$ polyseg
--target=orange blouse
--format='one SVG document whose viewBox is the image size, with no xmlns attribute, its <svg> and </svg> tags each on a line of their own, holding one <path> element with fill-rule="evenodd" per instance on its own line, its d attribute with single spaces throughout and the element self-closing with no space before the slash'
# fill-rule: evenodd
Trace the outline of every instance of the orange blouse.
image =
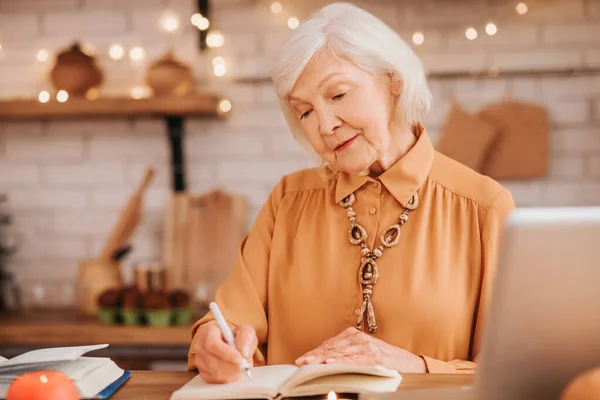
<svg viewBox="0 0 600 400">
<path fill-rule="evenodd" d="M 436 152 L 426 132 L 422 130 L 416 143 L 399 161 L 377 178 L 340 173 L 328 181 L 316 168 L 299 171 L 283 177 L 275 187 L 260 212 L 250 232 L 240 245 L 237 261 L 226 281 L 219 287 L 215 298 L 228 322 L 234 326 L 249 324 L 256 329 L 260 347 L 254 357 L 255 365 L 293 363 L 295 359 L 350 326 L 354 326 L 363 298 L 358 276 L 361 256 L 360 247 L 350 243 L 348 237 L 349 221 L 345 210 L 337 203 L 352 192 L 356 193 L 356 222 L 367 230 L 369 249 L 379 246 L 381 231 L 396 223 L 412 193 L 418 192 L 419 206 L 409 213 L 409 221 L 402 227 L 400 240 L 396 246 L 384 250 L 382 257 L 377 259 L 380 275 L 373 289 L 372 301 L 378 325 L 377 338 L 423 357 L 430 373 L 473 372 L 479 349 L 479 341 L 495 272 L 496 262 L 504 220 L 514 206 L 511 194 L 498 183 Z M 210 312 L 194 324 L 192 338 L 199 325 L 213 319 Z M 193 353 L 190 348 L 187 367 L 194 369 Z"/>
</svg>

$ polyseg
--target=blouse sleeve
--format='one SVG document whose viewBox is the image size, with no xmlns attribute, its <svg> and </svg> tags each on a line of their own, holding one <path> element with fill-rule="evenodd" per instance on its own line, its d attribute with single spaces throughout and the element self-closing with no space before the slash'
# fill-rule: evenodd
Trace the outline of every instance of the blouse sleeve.
<svg viewBox="0 0 600 400">
<path fill-rule="evenodd" d="M 481 346 L 481 334 L 489 306 L 497 264 L 504 224 L 508 215 L 516 208 L 511 193 L 507 190 L 503 190 L 495 198 L 483 217 L 483 224 L 481 230 L 482 270 L 479 302 L 474 323 L 474 338 L 471 350 L 470 360 L 452 360 L 447 362 L 431 358 L 423 355 L 429 373 L 474 373 Z"/>
<path fill-rule="evenodd" d="M 256 330 L 258 341 L 258 348 L 254 355 L 254 365 L 264 365 L 266 361 L 266 347 L 268 326 L 267 319 L 267 286 L 272 237 L 274 229 L 276 213 L 283 195 L 283 186 L 281 180 L 273 190 L 257 216 L 253 226 L 238 248 L 238 253 L 236 262 L 227 278 L 217 290 L 215 299 L 228 323 L 233 327 L 244 325 L 250 325 Z M 210 311 L 192 326 L 192 343 L 199 326 L 215 319 Z M 191 345 L 188 354 L 188 370 L 196 370 L 193 349 Z"/>
</svg>

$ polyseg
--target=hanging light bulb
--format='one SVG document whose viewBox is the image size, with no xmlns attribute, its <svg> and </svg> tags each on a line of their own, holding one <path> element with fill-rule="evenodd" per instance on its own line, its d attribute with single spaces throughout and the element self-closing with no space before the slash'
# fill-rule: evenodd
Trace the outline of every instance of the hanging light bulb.
<svg viewBox="0 0 600 400">
<path fill-rule="evenodd" d="M 191 18 L 191 21 L 192 25 L 197 26 L 199 23 L 204 17 L 199 13 L 194 13 Z"/>
<path fill-rule="evenodd" d="M 41 50 L 39 50 L 37 54 L 37 60 L 40 62 L 46 62 L 48 59 L 49 58 L 49 54 L 47 50 L 43 49 Z"/>
<path fill-rule="evenodd" d="M 66 102 L 68 100 L 69 96 L 66 90 L 59 90 L 56 96 L 57 101 L 61 102 L 62 103 Z"/>
<path fill-rule="evenodd" d="M 222 57 L 218 56 L 212 60 L 213 66 L 222 65 L 226 64 L 225 63 L 225 61 Z"/>
<path fill-rule="evenodd" d="M 227 70 L 225 65 L 223 64 L 218 64 L 214 66 L 214 74 L 217 76 L 224 76 Z"/>
<path fill-rule="evenodd" d="M 485 28 L 486 33 L 491 36 L 496 34 L 497 32 L 497 27 L 493 22 L 492 24 L 491 22 L 487 24 Z"/>
<path fill-rule="evenodd" d="M 270 7 L 272 13 L 277 14 L 281 13 L 283 9 L 283 8 L 282 4 L 279 2 L 273 2 Z"/>
<path fill-rule="evenodd" d="M 130 59 L 134 61 L 140 61 L 144 59 L 146 54 L 145 50 L 141 47 L 137 46 L 130 49 L 129 55 Z"/>
<path fill-rule="evenodd" d="M 287 23 L 289 28 L 292 29 L 296 29 L 299 25 L 299 20 L 295 17 L 290 17 Z"/>
<path fill-rule="evenodd" d="M 209 20 L 205 18 L 202 18 L 196 26 L 199 30 L 203 31 L 208 29 L 210 25 Z"/>
<path fill-rule="evenodd" d="M 110 46 L 109 51 L 109 55 L 111 59 L 115 60 L 119 60 L 123 58 L 124 54 L 124 47 L 119 44 L 114 44 Z"/>
<path fill-rule="evenodd" d="M 222 47 L 224 44 L 224 38 L 222 34 L 218 31 L 212 31 L 210 32 L 209 32 L 206 38 L 206 44 L 210 47 L 215 48 Z"/>
<path fill-rule="evenodd" d="M 232 107 L 232 105 L 230 101 L 226 99 L 222 100 L 221 100 L 219 104 L 219 109 L 223 112 L 227 113 L 227 112 L 231 111 Z"/>
<path fill-rule="evenodd" d="M 160 25 L 163 30 L 169 33 L 175 32 L 179 27 L 179 20 L 178 16 L 174 12 L 170 10 L 166 10 L 161 16 L 159 20 Z"/>
<path fill-rule="evenodd" d="M 467 38 L 467 39 L 472 40 L 476 39 L 478 35 L 476 30 L 473 28 L 471 27 L 466 30 L 465 34 Z"/>
<path fill-rule="evenodd" d="M 49 92 L 44 90 L 39 93 L 38 98 L 39 102 L 43 103 L 47 103 L 50 99 L 50 94 Z"/>
<path fill-rule="evenodd" d="M 528 6 L 523 2 L 521 2 L 517 4 L 516 9 L 517 13 L 521 14 L 522 15 L 526 14 L 528 11 Z"/>
<path fill-rule="evenodd" d="M 145 98 L 147 93 L 146 89 L 142 86 L 135 86 L 130 89 L 130 95 L 132 98 L 137 100 Z"/>
<path fill-rule="evenodd" d="M 422 32 L 417 31 L 417 32 L 414 33 L 412 37 L 412 40 L 415 45 L 419 45 L 423 44 L 424 40 L 424 36 Z"/>
</svg>

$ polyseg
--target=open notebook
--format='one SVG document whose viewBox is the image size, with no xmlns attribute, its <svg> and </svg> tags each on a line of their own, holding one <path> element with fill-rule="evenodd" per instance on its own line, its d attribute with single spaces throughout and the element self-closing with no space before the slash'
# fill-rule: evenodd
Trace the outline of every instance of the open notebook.
<svg viewBox="0 0 600 400">
<path fill-rule="evenodd" d="M 340 364 L 312 364 L 299 367 L 292 365 L 276 365 L 252 368 L 252 380 L 245 379 L 231 384 L 208 384 L 198 375 L 172 394 L 170 400 L 181 400 L 192 399 L 196 400 L 211 399 L 227 400 L 232 399 L 252 399 L 256 398 L 273 399 L 288 397 L 308 396 L 325 394 L 331 391 L 339 393 L 379 393 L 396 391 L 402 379 L 399 373 L 380 366 L 364 366 Z"/>
<path fill-rule="evenodd" d="M 119 367 L 110 358 L 94 357 L 82 357 L 86 353 L 108 347 L 107 343 L 101 345 L 48 348 L 36 350 L 25 353 L 11 359 L 0 358 L 0 398 L 5 399 L 10 384 L 17 376 L 26 372 L 45 370 L 53 370 L 62 372 L 69 376 L 76 386 L 82 399 L 106 399 L 124 383 L 130 375 L 130 371 L 125 371 Z"/>
</svg>

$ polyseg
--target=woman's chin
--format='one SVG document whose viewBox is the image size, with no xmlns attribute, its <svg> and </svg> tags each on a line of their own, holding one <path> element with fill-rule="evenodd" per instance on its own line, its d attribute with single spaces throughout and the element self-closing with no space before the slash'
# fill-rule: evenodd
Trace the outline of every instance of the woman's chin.
<svg viewBox="0 0 600 400">
<path fill-rule="evenodd" d="M 337 168 L 339 170 L 345 172 L 349 174 L 358 175 L 369 175 L 369 169 L 370 163 L 359 163 L 355 162 L 353 163 L 338 163 Z"/>
</svg>

